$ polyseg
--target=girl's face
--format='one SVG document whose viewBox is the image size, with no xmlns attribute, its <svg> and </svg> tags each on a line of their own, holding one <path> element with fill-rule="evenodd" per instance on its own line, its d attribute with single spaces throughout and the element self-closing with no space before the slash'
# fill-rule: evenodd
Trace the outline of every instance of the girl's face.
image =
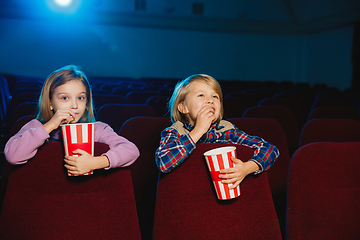
<svg viewBox="0 0 360 240">
<path fill-rule="evenodd" d="M 189 91 L 185 98 L 183 102 L 178 105 L 183 104 L 181 113 L 187 114 L 189 122 L 191 125 L 195 126 L 196 121 L 198 113 L 204 107 L 208 105 L 214 109 L 215 121 L 219 118 L 221 109 L 221 104 L 219 94 L 214 91 L 214 89 L 204 82 L 200 81 L 194 81 L 189 87 Z"/>
<path fill-rule="evenodd" d="M 77 80 L 71 80 L 62 85 L 55 88 L 50 103 L 50 108 L 55 112 L 62 109 L 69 109 L 73 112 L 75 117 L 70 123 L 77 123 L 84 114 L 86 107 L 87 102 L 86 95 L 86 89 L 84 85 L 81 81 Z"/>
</svg>

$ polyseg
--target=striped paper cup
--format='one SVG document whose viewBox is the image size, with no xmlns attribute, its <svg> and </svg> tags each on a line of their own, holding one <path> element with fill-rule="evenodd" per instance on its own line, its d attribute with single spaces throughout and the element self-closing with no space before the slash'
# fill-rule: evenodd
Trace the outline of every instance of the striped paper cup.
<svg viewBox="0 0 360 240">
<path fill-rule="evenodd" d="M 232 168 L 236 165 L 232 162 L 231 157 L 232 156 L 236 158 L 236 146 L 229 146 L 227 147 L 222 147 L 210 150 L 204 153 L 205 158 L 209 169 L 210 173 L 216 192 L 218 199 L 223 200 L 231 199 L 240 196 L 240 185 L 233 189 L 228 188 L 233 184 L 225 184 L 221 183 L 221 179 L 218 177 L 220 173 L 218 172 L 222 169 Z"/>
<path fill-rule="evenodd" d="M 77 123 L 75 124 L 62 124 L 61 127 L 63 139 L 64 147 L 64 151 L 66 156 L 79 156 L 71 153 L 77 149 L 83 150 L 93 156 L 94 154 L 94 123 Z M 89 172 L 81 175 L 89 175 L 93 174 L 93 170 Z M 68 173 L 68 176 L 80 176 L 76 175 Z"/>
</svg>

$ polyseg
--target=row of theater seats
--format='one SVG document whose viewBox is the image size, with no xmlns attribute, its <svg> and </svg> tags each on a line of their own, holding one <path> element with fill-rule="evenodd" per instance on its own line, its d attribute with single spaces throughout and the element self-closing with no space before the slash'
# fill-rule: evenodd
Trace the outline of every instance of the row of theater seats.
<svg viewBox="0 0 360 240">
<path fill-rule="evenodd" d="M 125 123 L 119 132 L 120 135 L 125 137 L 137 145 L 141 151 L 141 155 L 131 168 L 136 170 L 132 170 L 134 188 L 137 198 L 137 202 L 144 198 L 145 204 L 154 204 L 156 183 L 158 172 L 154 162 L 154 153 L 159 143 L 160 131 L 171 125 L 169 118 L 148 117 L 143 119 L 139 118 L 135 118 L 130 120 Z M 285 212 L 286 190 L 288 170 L 291 156 L 289 150 L 287 137 L 281 123 L 273 118 L 268 117 L 266 118 L 235 118 L 227 119 L 239 128 L 249 134 L 260 136 L 276 145 L 280 151 L 281 155 L 268 173 L 270 186 L 276 208 L 280 220 L 285 218 Z M 300 146 L 315 142 L 331 141 L 332 142 L 360 142 L 360 121 L 353 119 L 322 119 L 318 118 L 307 122 L 304 126 L 300 135 Z M 144 222 L 146 226 L 152 220 L 151 213 L 153 207 L 140 204 L 137 209 L 144 209 L 145 213 L 138 212 L 139 217 L 145 216 L 145 220 L 141 220 L 141 224 Z M 13 130 L 13 134 L 16 133 L 21 126 L 30 120 L 25 117 L 18 122 L 17 130 Z M 145 190 L 152 191 L 152 194 L 145 194 L 146 197 L 142 197 Z M 4 176 L 6 180 L 9 170 L 5 168 Z M 152 180 L 141 178 L 148 175 Z"/>
<path fill-rule="evenodd" d="M 304 145 L 313 142 L 331 141 L 342 142 L 359 141 L 359 119 L 355 109 L 359 96 L 356 92 L 349 91 L 347 95 L 333 89 L 324 87 L 317 90 L 302 86 L 296 86 L 285 84 L 281 85 L 276 84 L 259 88 L 251 88 L 239 93 L 230 88 L 225 93 L 224 105 L 226 118 L 232 122 L 242 130 L 250 134 L 260 136 L 276 145 L 282 154 L 267 174 L 270 190 L 280 226 L 284 234 L 285 229 L 287 184 L 288 171 L 291 157 L 294 156 L 294 152 Z M 156 198 L 157 181 L 159 174 L 154 162 L 154 153 L 158 145 L 161 130 L 171 124 L 168 117 L 162 117 L 148 104 L 111 103 L 106 100 L 96 112 L 96 118 L 109 124 L 121 135 L 127 138 L 138 146 L 141 152 L 139 159 L 129 168 L 134 190 L 136 207 L 140 232 L 144 239 L 149 239 L 152 235 Z M 21 126 L 35 115 L 22 118 L 14 125 L 10 135 L 15 134 Z M 164 104 L 157 104 L 164 111 L 166 102 L 169 95 L 165 94 L 161 96 L 151 96 L 165 99 Z M 318 109 L 328 110 L 323 113 L 312 118 L 310 113 Z M 127 119 L 136 116 L 149 116 L 144 118 L 135 118 L 125 123 Z M 254 84 L 240 85 L 243 89 L 247 86 L 254 87 Z M 170 91 L 173 85 L 169 84 L 166 88 Z M 342 112 L 346 107 L 351 113 Z M 117 99 L 116 95 L 108 95 Z"/>
<path fill-rule="evenodd" d="M 28 164 L 14 168 L 10 175 L 6 194 L 0 218 L 0 239 L 23 239 L 36 237 L 38 239 L 62 239 L 75 236 L 79 239 L 121 238 L 128 239 L 212 239 L 216 237 L 230 239 L 282 239 L 281 230 L 287 231 L 286 239 L 359 239 L 360 233 L 357 227 L 360 211 L 358 204 L 360 197 L 360 176 L 357 172 L 360 162 L 359 148 L 360 142 L 342 142 L 336 139 L 335 133 L 328 139 L 322 135 L 323 139 L 302 146 L 290 157 L 287 151 L 286 138 L 280 124 L 272 119 L 229 119 L 232 123 L 250 133 L 263 136 L 276 144 L 282 154 L 268 172 L 255 176 L 248 176 L 241 185 L 241 196 L 236 199 L 225 201 L 217 200 L 203 156 L 204 151 L 214 148 L 224 146 L 224 144 L 199 144 L 189 159 L 169 174 L 160 174 L 154 162 L 154 153 L 158 145 L 160 131 L 169 125 L 169 118 L 147 117 L 135 117 L 126 122 L 121 129 L 120 134 L 136 144 L 142 153 L 139 158 L 130 168 L 106 170 L 97 170 L 93 176 L 78 178 L 66 177 L 62 161 L 62 145 L 57 142 L 48 142 Z M 252 156 L 252 149 L 237 144 L 237 156 L 245 161 Z M 107 150 L 107 146 L 96 143 L 97 155 Z M 280 229 L 282 217 L 287 227 Z M 342 120 L 334 120 L 340 125 Z M 282 198 L 285 192 L 288 198 Z"/>
</svg>

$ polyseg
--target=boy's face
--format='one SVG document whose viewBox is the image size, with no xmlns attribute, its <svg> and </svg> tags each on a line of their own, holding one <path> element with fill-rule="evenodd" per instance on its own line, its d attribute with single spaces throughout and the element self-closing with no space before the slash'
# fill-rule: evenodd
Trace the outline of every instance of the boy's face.
<svg viewBox="0 0 360 240">
<path fill-rule="evenodd" d="M 73 114 L 74 118 L 69 123 L 77 123 L 81 118 L 83 116 L 86 109 L 86 105 L 87 101 L 86 96 L 86 89 L 84 85 L 81 81 L 77 80 L 72 80 L 62 85 L 55 88 L 52 98 L 50 102 L 50 109 L 55 112 L 62 109 L 70 109 Z"/>
<path fill-rule="evenodd" d="M 183 102 L 179 103 L 178 107 L 179 111 L 186 115 L 190 124 L 194 126 L 196 122 L 199 111 L 205 107 L 211 107 L 213 111 L 214 117 L 214 122 L 219 118 L 221 109 L 221 104 L 219 94 L 214 91 L 214 89 L 204 82 L 200 81 L 194 81 L 189 87 L 189 91 L 185 98 Z"/>
</svg>

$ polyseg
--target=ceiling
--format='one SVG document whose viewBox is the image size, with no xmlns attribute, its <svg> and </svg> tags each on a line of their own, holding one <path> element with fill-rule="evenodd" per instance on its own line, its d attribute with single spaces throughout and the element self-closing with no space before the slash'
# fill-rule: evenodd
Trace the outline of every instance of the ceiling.
<svg viewBox="0 0 360 240">
<path fill-rule="evenodd" d="M 360 0 L 228 0 L 74 0 L 78 8 L 67 13 L 54 7 L 53 0 L 34 1 L 24 0 L 0 0 L 0 18 L 61 21 L 75 21 L 84 23 L 151 28 L 181 29 L 186 30 L 231 32 L 261 34 L 283 34 L 287 35 L 302 34 L 311 34 L 338 28 L 344 26 L 353 24 L 360 21 Z"/>
</svg>

